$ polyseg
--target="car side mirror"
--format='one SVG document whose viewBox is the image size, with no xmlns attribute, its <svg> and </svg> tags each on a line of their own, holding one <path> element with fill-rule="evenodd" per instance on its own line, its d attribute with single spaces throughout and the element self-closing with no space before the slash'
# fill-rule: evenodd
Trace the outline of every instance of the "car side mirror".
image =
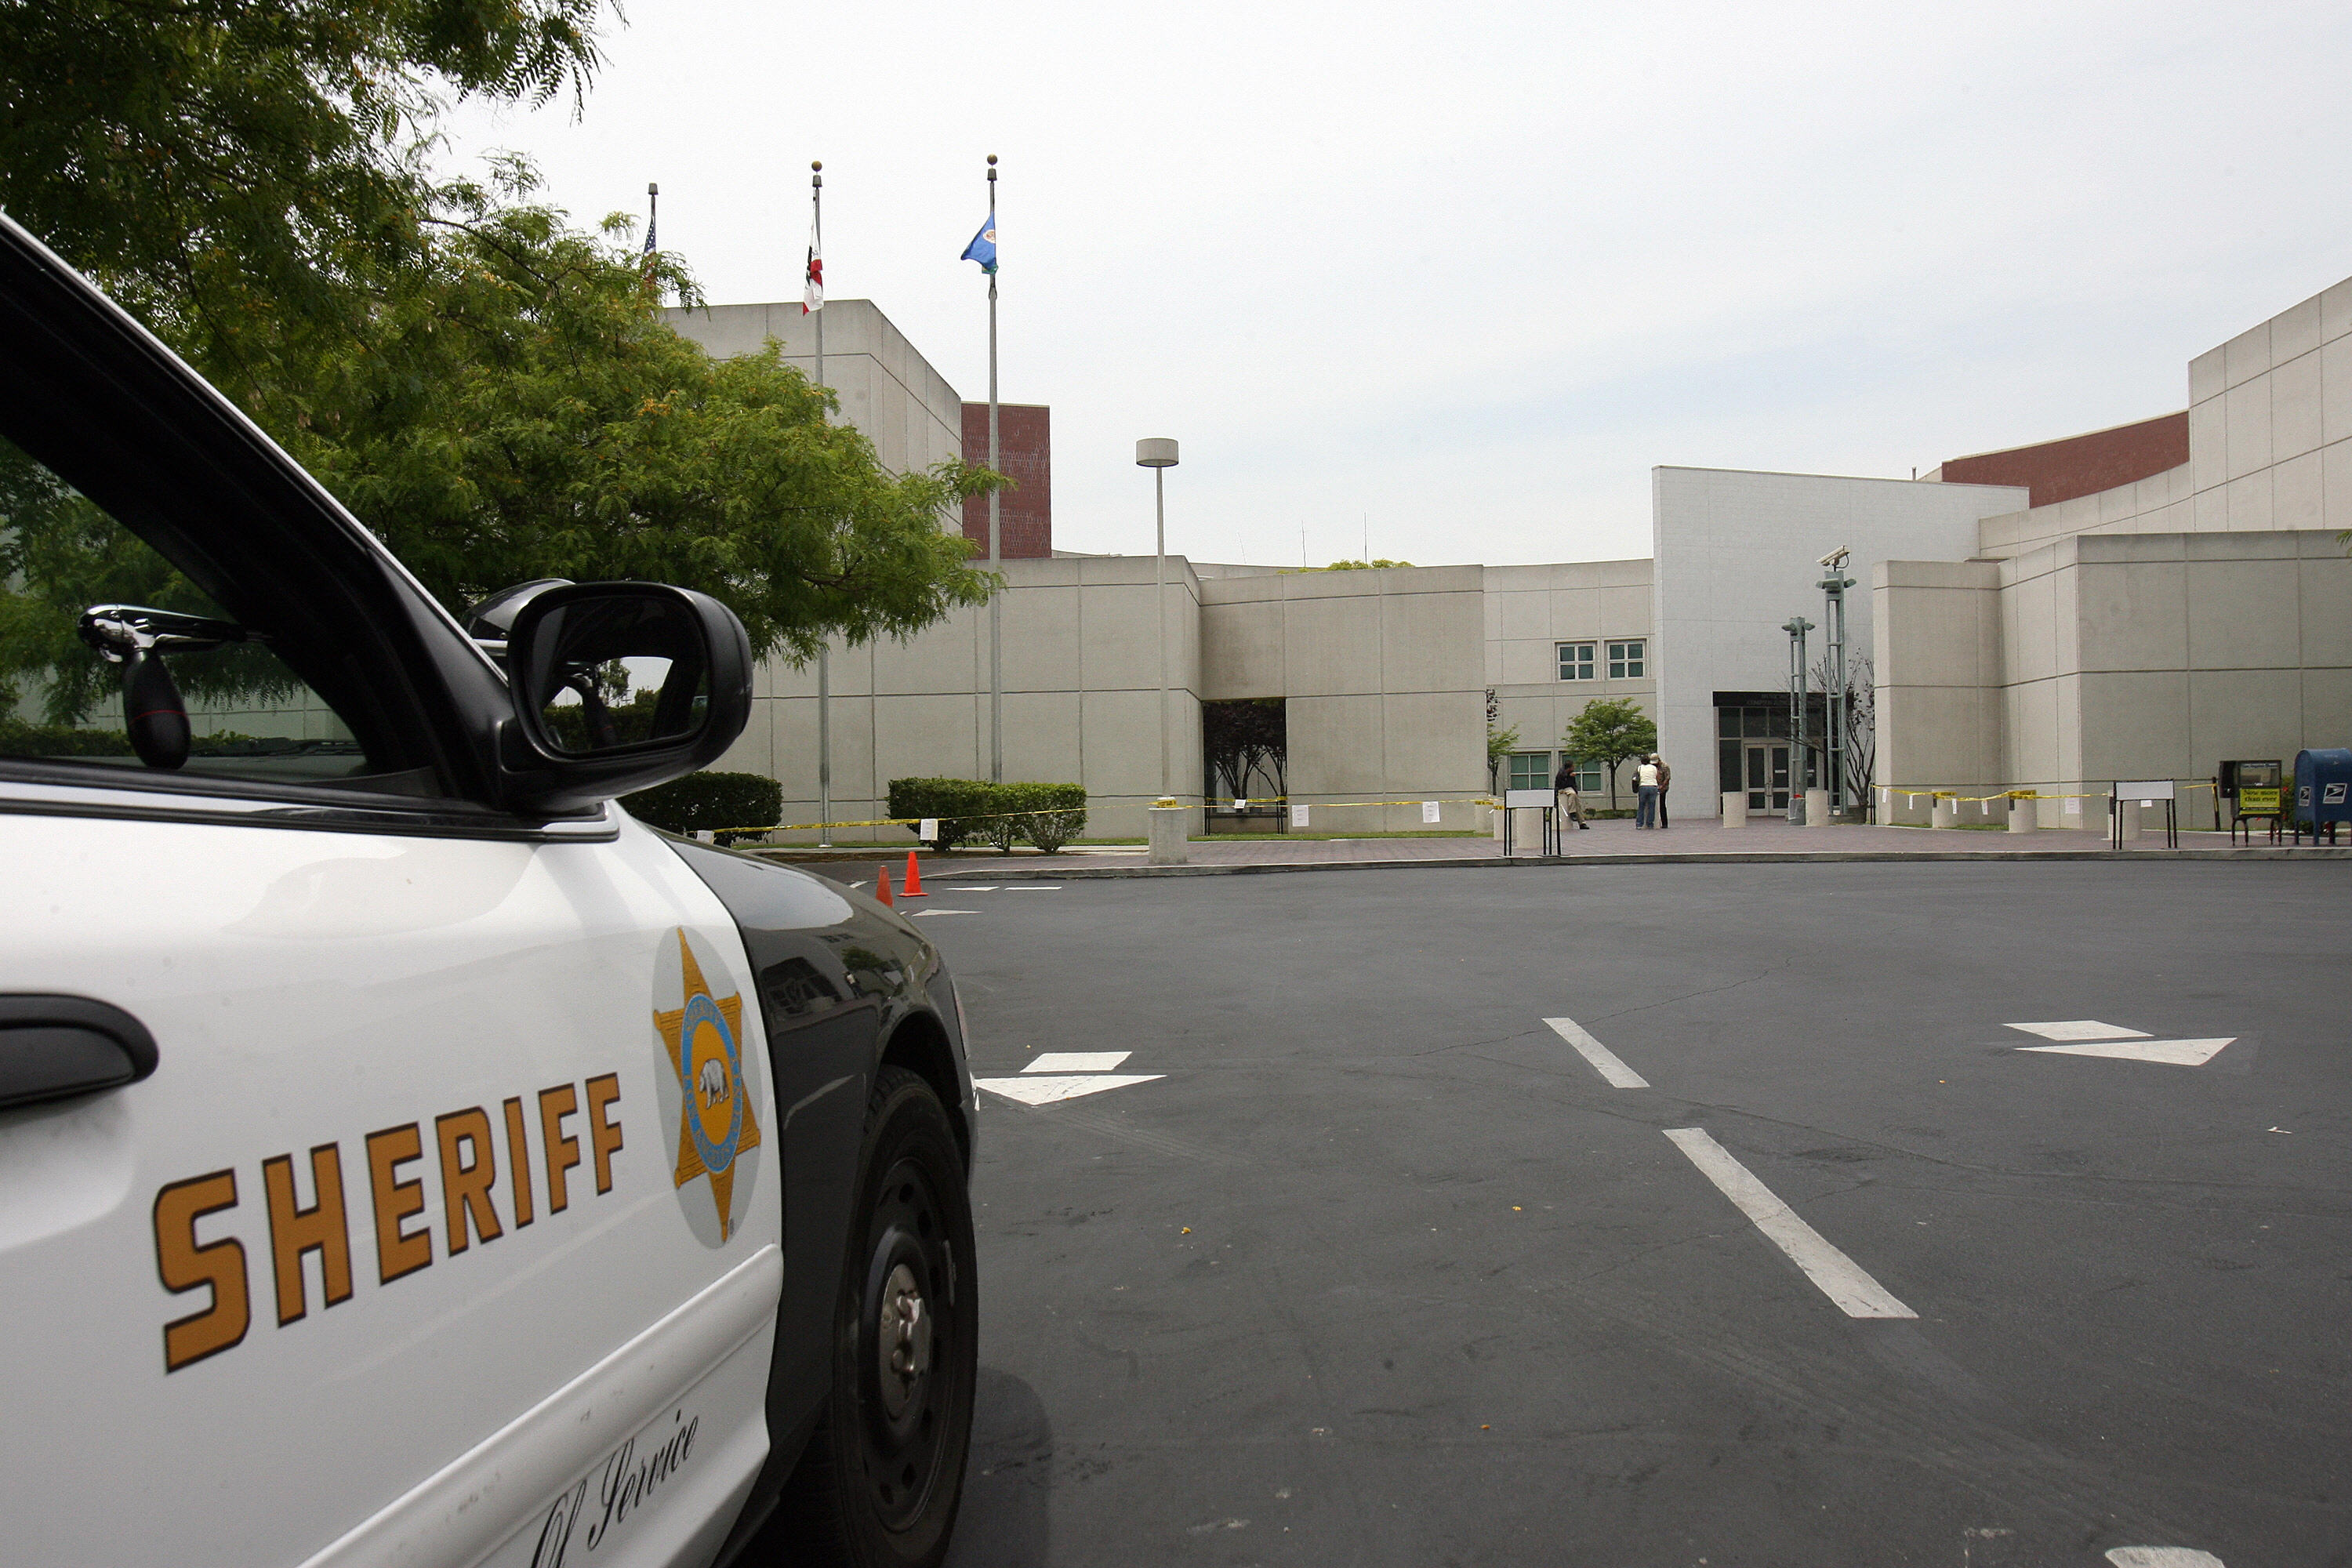
<svg viewBox="0 0 2352 1568">
<path fill-rule="evenodd" d="M 681 776 L 715 762 L 741 732 L 750 716 L 752 659 L 747 634 L 733 612 L 702 593 L 650 583 L 608 583 L 551 586 L 532 595 L 508 627 L 505 661 L 515 710 L 499 746 L 508 804 L 514 808 L 555 811 L 579 808 Z"/>
</svg>

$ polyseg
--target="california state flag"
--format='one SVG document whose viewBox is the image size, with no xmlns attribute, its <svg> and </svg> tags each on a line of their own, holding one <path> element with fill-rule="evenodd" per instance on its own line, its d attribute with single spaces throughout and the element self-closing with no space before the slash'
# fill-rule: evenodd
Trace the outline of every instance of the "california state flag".
<svg viewBox="0 0 2352 1568">
<path fill-rule="evenodd" d="M 803 315 L 824 308 L 824 287 L 820 221 L 813 215 L 804 279 Z"/>
</svg>

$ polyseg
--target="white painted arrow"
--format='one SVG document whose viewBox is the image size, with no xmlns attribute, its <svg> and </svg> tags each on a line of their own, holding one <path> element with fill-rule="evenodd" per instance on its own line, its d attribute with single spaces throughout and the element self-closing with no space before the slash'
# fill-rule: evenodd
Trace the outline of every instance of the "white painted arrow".
<svg viewBox="0 0 2352 1568">
<path fill-rule="evenodd" d="M 1127 1051 L 1106 1052 L 1043 1052 L 1021 1070 L 1025 1074 L 1108 1073 L 1118 1068 L 1133 1053 Z"/>
<path fill-rule="evenodd" d="M 1068 1075 L 1024 1075 L 1019 1077 L 975 1079 L 977 1087 L 1029 1105 L 1043 1105 L 1158 1079 L 1165 1075 L 1108 1074 Z"/>
<path fill-rule="evenodd" d="M 2018 1047 L 2021 1051 L 2099 1057 L 2194 1067 L 2201 1066 L 2235 1040 L 2235 1037 L 2192 1039 L 2140 1039 Z"/>
<path fill-rule="evenodd" d="M 2147 1032 L 2111 1026 L 2096 1020 L 2074 1020 L 2033 1023 L 2011 1023 L 2006 1026 L 2056 1041 L 2079 1041 L 2148 1037 Z"/>
</svg>

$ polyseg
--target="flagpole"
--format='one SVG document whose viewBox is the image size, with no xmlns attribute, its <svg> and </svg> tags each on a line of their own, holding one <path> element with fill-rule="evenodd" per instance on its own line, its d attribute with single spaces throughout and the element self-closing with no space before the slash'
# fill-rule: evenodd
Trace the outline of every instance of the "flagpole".
<svg viewBox="0 0 2352 1568">
<path fill-rule="evenodd" d="M 1002 707 L 1002 587 L 992 584 L 990 603 L 991 782 L 1003 783 Z M 1000 460 L 998 373 L 997 295 L 996 268 L 989 268 L 989 468 L 997 473 Z M 1000 490 L 992 488 L 989 493 L 988 565 L 992 577 L 998 571 L 1001 558 Z M 989 222 L 994 227 L 996 209 L 997 154 L 988 154 Z"/>
<path fill-rule="evenodd" d="M 832 814 L 829 707 L 829 635 L 820 644 L 817 656 L 819 751 L 818 764 L 819 847 L 829 847 Z M 822 162 L 812 161 L 813 239 L 821 255 Z M 815 383 L 821 392 L 824 386 L 824 315 L 821 308 L 815 311 Z"/>
</svg>

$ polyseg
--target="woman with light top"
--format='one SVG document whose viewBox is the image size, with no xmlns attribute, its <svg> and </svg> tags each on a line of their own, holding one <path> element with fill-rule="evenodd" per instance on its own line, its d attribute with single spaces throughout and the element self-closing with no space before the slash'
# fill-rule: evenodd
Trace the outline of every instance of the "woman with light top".
<svg viewBox="0 0 2352 1568">
<path fill-rule="evenodd" d="M 1654 826 L 1659 791 L 1659 767 L 1654 758 L 1645 757 L 1640 762 L 1636 773 L 1637 805 L 1635 826 L 1640 830 Z"/>
</svg>

